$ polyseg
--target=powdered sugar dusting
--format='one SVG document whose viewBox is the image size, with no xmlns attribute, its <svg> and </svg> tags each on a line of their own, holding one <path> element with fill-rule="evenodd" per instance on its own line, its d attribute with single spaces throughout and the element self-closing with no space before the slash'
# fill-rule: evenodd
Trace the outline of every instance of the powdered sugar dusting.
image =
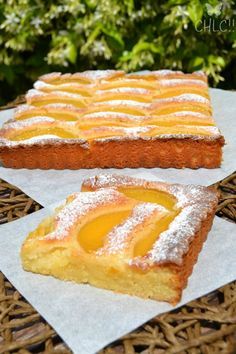
<svg viewBox="0 0 236 354">
<path fill-rule="evenodd" d="M 61 141 L 59 140 L 63 139 L 58 136 L 53 134 L 44 134 L 46 135 L 41 134 L 25 140 L 24 139 L 24 144 L 29 145 L 31 145 L 37 143 L 42 143 L 42 144 L 46 142 L 53 141 Z"/>
<path fill-rule="evenodd" d="M 145 189 L 156 189 L 173 195 L 176 199 L 176 208 L 180 209 L 180 212 L 170 224 L 168 229 L 160 234 L 160 236 L 146 256 L 142 257 L 137 257 L 133 259 L 129 260 L 129 264 L 144 268 L 154 264 L 170 262 L 178 264 L 182 263 L 183 256 L 188 250 L 192 238 L 201 227 L 201 223 L 205 220 L 209 212 L 212 212 L 212 208 L 216 207 L 218 199 L 216 192 L 206 187 L 201 186 L 172 184 L 153 182 L 131 177 L 118 175 L 99 175 L 88 179 L 84 181 L 83 185 L 94 190 L 98 190 L 109 186 L 114 188 L 134 186 L 135 187 L 139 186 Z M 119 237 L 117 232 L 117 238 Z"/>
<path fill-rule="evenodd" d="M 92 127 L 91 129 L 81 130 L 77 127 L 77 132 L 74 130 L 74 136 L 70 138 L 65 138 L 55 135 L 58 142 L 62 142 L 66 144 L 80 144 L 81 140 L 85 143 L 86 141 L 86 147 L 90 149 L 90 145 L 89 141 L 93 140 L 97 142 L 121 141 L 142 139 L 143 140 L 166 139 L 170 139 L 174 138 L 179 139 L 185 139 L 187 138 L 199 140 L 203 139 L 206 140 L 212 140 L 220 138 L 221 136 L 218 128 L 205 126 L 201 127 L 194 133 L 190 133 L 186 132 L 180 133 L 181 131 L 174 133 L 163 133 L 159 131 L 157 126 L 149 125 L 150 126 L 127 127 L 123 128 L 114 126 L 110 127 Z M 35 132 L 35 137 L 28 139 L 24 139 L 17 141 L 12 140 L 6 136 L 8 136 L 8 129 L 2 129 L 2 136 L 0 139 L 0 146 L 9 146 L 7 147 L 30 145 L 44 143 L 47 136 L 52 134 L 43 134 L 40 132 Z M 64 121 L 60 128 L 66 130 L 66 126 L 72 125 L 76 126 L 77 122 L 75 121 L 65 123 Z M 45 121 L 44 124 L 54 124 L 56 128 L 60 126 L 60 122 L 54 121 L 49 123 Z"/>
<path fill-rule="evenodd" d="M 33 126 L 35 125 L 39 125 L 39 126 L 46 123 L 53 123 L 56 121 L 53 118 L 45 116 L 35 116 L 35 117 L 23 120 L 13 121 L 9 122 L 5 122 L 3 126 L 4 129 L 20 129 Z"/>
<path fill-rule="evenodd" d="M 78 90 L 79 91 L 81 96 L 85 96 L 85 97 L 89 96 L 89 90 L 89 89 L 95 85 L 89 85 L 89 88 L 88 90 L 88 85 L 79 84 L 75 82 L 67 82 L 59 84 L 56 85 L 50 84 L 46 82 L 38 80 L 34 84 L 34 88 L 38 90 L 46 91 L 51 92 L 55 91 L 58 92 L 67 92 L 69 88 L 70 89 L 74 91 Z M 83 94 L 84 92 L 85 94 L 85 95 Z"/>
<path fill-rule="evenodd" d="M 103 142 L 114 141 L 122 141 L 134 139 L 152 140 L 159 139 L 184 139 L 188 138 L 194 140 L 212 140 L 220 138 L 221 136 L 220 132 L 217 127 L 211 126 L 194 126 L 195 132 L 188 132 L 189 127 L 191 128 L 191 126 L 184 126 L 179 125 L 179 130 L 175 132 L 169 133 L 167 129 L 165 129 L 161 126 L 159 127 L 155 125 L 148 125 L 150 126 L 138 127 L 130 127 L 124 128 L 112 127 L 108 127 L 103 132 L 101 128 L 97 128 L 97 132 L 101 131 L 101 135 L 98 134 L 92 138 L 95 141 Z M 101 136 L 105 134 L 107 136 Z M 89 132 L 87 135 L 90 136 Z M 96 128 L 91 128 L 95 130 Z M 108 133 L 112 133 L 109 135 Z"/>
<path fill-rule="evenodd" d="M 69 73 L 63 74 L 59 72 L 53 72 L 53 73 L 42 75 L 44 76 L 39 77 L 39 80 L 42 81 L 49 83 L 51 83 L 54 85 L 59 85 L 64 82 L 69 82 L 67 81 L 75 82 L 76 80 L 81 81 L 82 81 L 82 84 L 89 85 L 93 82 L 83 73 L 75 73 L 73 74 Z"/>
<path fill-rule="evenodd" d="M 80 94 L 68 92 L 62 91 L 53 90 L 55 91 L 51 91 L 50 93 L 46 94 L 48 98 L 49 96 L 50 98 L 50 94 L 55 95 L 59 96 L 57 97 L 63 97 L 61 98 L 65 97 L 69 98 L 78 99 L 79 101 L 84 98 L 84 96 Z"/>
<path fill-rule="evenodd" d="M 46 82 L 39 80 L 37 80 L 34 84 L 34 88 L 38 90 L 39 90 L 43 89 L 42 90 L 46 88 L 49 88 L 54 87 L 54 88 L 56 87 Z"/>
<path fill-rule="evenodd" d="M 173 77 L 178 76 L 182 78 L 184 78 L 194 76 L 194 79 L 198 79 L 198 78 L 195 77 L 199 75 L 199 80 L 206 79 L 206 76 L 204 72 L 202 71 L 197 71 L 191 74 L 184 73 L 180 71 L 168 70 L 156 70 L 158 71 L 153 71 L 153 74 L 157 76 L 158 77 L 167 77 L 165 76 Z"/>
<path fill-rule="evenodd" d="M 206 98 L 200 95 L 196 94 L 181 94 L 181 95 L 170 97 L 172 98 L 164 98 L 158 99 L 155 101 L 163 103 L 166 102 L 195 102 L 202 103 L 208 105 L 209 105 L 209 99 Z"/>
<path fill-rule="evenodd" d="M 51 73 L 50 73 L 40 76 L 39 79 L 41 81 L 50 81 L 60 78 L 62 76 L 61 72 L 53 72 Z"/>
<path fill-rule="evenodd" d="M 19 115 L 24 112 L 31 111 L 29 110 L 34 110 L 35 108 L 35 107 L 28 104 L 24 104 L 22 105 L 21 105 L 16 108 L 15 109 L 15 117 Z"/>
<path fill-rule="evenodd" d="M 166 77 L 164 76 L 169 76 L 184 75 L 184 73 L 180 71 L 175 71 L 167 69 L 163 69 L 165 70 L 148 71 L 135 73 L 136 72 L 128 74 L 128 76 L 132 77 L 133 75 L 142 77 L 157 76 L 157 77 L 161 76 Z"/>
<path fill-rule="evenodd" d="M 202 125 L 204 126 L 196 125 L 189 125 L 179 124 L 174 126 L 174 127 L 169 129 L 165 127 L 159 126 L 154 126 L 152 127 L 156 129 L 155 131 L 156 135 L 160 136 L 159 135 L 159 129 L 161 132 L 161 136 L 165 135 L 172 136 L 181 135 L 198 136 L 203 135 L 207 135 L 211 136 L 220 135 L 219 129 L 215 126 L 210 126 Z M 173 129 L 173 132 L 171 132 L 171 129 Z M 163 131 L 167 130 L 166 131 L 166 132 Z M 170 130 L 170 132 L 167 131 Z"/>
<path fill-rule="evenodd" d="M 36 89 L 31 89 L 27 92 L 26 96 L 26 100 L 36 97 L 40 97 L 47 96 L 47 94 Z"/>
<path fill-rule="evenodd" d="M 116 88 L 104 90 L 98 90 L 97 89 L 96 94 L 101 94 L 105 95 L 111 93 L 123 93 L 138 94 L 142 94 L 146 95 L 151 94 L 151 91 L 147 89 L 142 88 L 124 87 L 118 87 L 120 88 Z"/>
<path fill-rule="evenodd" d="M 215 126 L 193 126 L 189 125 L 188 128 L 190 129 L 192 128 L 197 133 L 193 133 L 197 135 L 201 133 L 201 132 L 205 132 L 210 134 L 211 135 L 220 135 L 220 133 L 219 129 Z M 187 127 L 183 125 L 179 127 L 181 128 L 180 129 L 182 128 L 180 127 Z"/>
<path fill-rule="evenodd" d="M 166 116 L 174 117 L 183 116 L 189 116 L 201 118 L 205 119 L 209 119 L 209 116 L 207 116 L 204 114 L 199 112 L 189 111 L 176 111 L 178 112 L 174 112 L 167 115 Z M 164 117 L 164 115 L 160 116 L 163 117 Z"/>
<path fill-rule="evenodd" d="M 149 203 L 142 203 L 135 206 L 132 211 L 132 214 L 122 223 L 113 228 L 111 232 L 106 236 L 105 245 L 96 252 L 97 255 L 101 255 L 106 254 L 106 255 L 115 254 L 122 252 L 125 248 L 129 247 L 131 242 L 132 242 L 131 238 L 136 236 L 135 231 L 137 227 L 143 227 L 143 223 L 147 220 L 150 220 L 150 218 L 154 218 L 155 214 L 159 216 L 163 215 L 167 215 L 168 212 L 169 211 L 162 206 Z"/>
<path fill-rule="evenodd" d="M 207 83 L 201 80 L 193 79 L 186 79 L 183 78 L 179 79 L 163 79 L 159 80 L 159 84 L 162 86 L 173 86 L 190 85 L 195 85 L 203 87 L 207 87 Z"/>
<path fill-rule="evenodd" d="M 71 104 L 65 103 L 47 103 L 44 105 L 39 107 L 31 105 L 22 105 L 20 106 L 16 109 L 14 117 L 16 120 L 22 116 L 27 115 L 28 111 L 30 113 L 30 117 L 33 118 L 36 116 L 42 115 L 44 116 L 47 114 L 57 111 L 60 113 L 63 111 L 70 113 L 79 114 L 83 112 L 84 112 L 84 108 L 78 108 Z M 35 115 L 34 117 L 33 115 L 33 111 Z M 50 117 L 52 117 L 53 118 L 54 117 L 50 115 Z"/>
<path fill-rule="evenodd" d="M 81 74 L 81 75 L 90 79 L 92 80 L 96 79 L 95 80 L 107 79 L 117 75 L 118 74 L 124 74 L 124 72 L 123 71 L 109 70 L 88 70 L 90 71 L 86 71 L 82 73 Z"/>
<path fill-rule="evenodd" d="M 109 118 L 120 119 L 138 121 L 142 120 L 145 117 L 143 116 L 136 116 L 131 114 L 119 112 L 105 111 L 101 112 L 96 112 L 84 114 L 83 117 L 90 119 L 105 118 L 103 119 Z"/>
<path fill-rule="evenodd" d="M 51 93 L 59 96 L 60 97 L 65 97 L 69 98 L 78 99 L 80 101 L 82 99 L 84 99 L 84 96 L 80 94 L 68 92 L 62 91 L 55 91 L 57 90 L 51 92 Z"/>
<path fill-rule="evenodd" d="M 180 265 L 183 259 L 183 255 L 188 251 L 189 245 L 196 232 L 200 230 L 202 222 L 206 219 L 208 213 L 211 212 L 213 206 L 217 206 L 217 197 L 216 193 L 206 188 L 207 187 L 189 185 L 185 186 L 179 185 L 169 185 L 167 190 L 176 197 L 177 201 L 176 207 L 181 208 L 181 211 L 170 224 L 168 229 L 161 233 L 158 239 L 153 246 L 152 250 L 146 255 L 145 259 L 138 258 L 131 261 L 131 264 L 138 266 L 144 267 L 151 264 L 165 263 L 168 262 L 175 263 Z"/>
<path fill-rule="evenodd" d="M 90 147 L 88 141 L 82 138 L 62 138 L 57 135 L 51 134 L 39 134 L 39 135 L 23 140 L 18 141 L 10 140 L 9 140 L 5 138 L 0 138 L 0 146 L 7 147 L 14 147 L 23 146 L 34 145 L 38 145 L 42 146 L 46 144 L 54 145 L 57 144 L 61 145 L 62 143 L 65 144 L 76 144 L 80 146 L 81 148 L 85 149 L 89 149 Z"/>
<path fill-rule="evenodd" d="M 142 136 L 142 134 L 147 133 L 155 128 L 155 126 L 149 126 L 125 127 L 110 126 L 104 127 L 105 126 L 97 127 L 93 127 L 90 129 L 81 131 L 81 136 L 90 140 L 91 136 L 93 140 L 100 139 L 116 138 L 117 139 L 130 138 L 134 138 L 136 139 Z"/>
<path fill-rule="evenodd" d="M 155 263 L 172 262 L 180 265 L 182 262 L 183 256 L 188 250 L 190 241 L 191 241 L 197 231 L 201 228 L 201 224 L 203 220 L 207 217 L 207 212 L 209 211 L 209 207 L 197 204 L 195 204 L 188 206 L 184 207 L 180 214 L 178 215 L 170 225 L 168 230 L 164 231 L 159 237 L 152 249 L 147 255 L 148 262 Z"/>
<path fill-rule="evenodd" d="M 158 70 L 153 72 L 154 75 L 161 76 L 169 76 L 182 75 L 184 74 L 180 71 L 174 71 L 166 69 L 162 70 Z"/>
<path fill-rule="evenodd" d="M 44 97 L 48 99 L 50 99 L 50 97 L 58 96 L 59 99 L 64 97 L 68 98 L 77 99 L 80 101 L 82 99 L 84 99 L 84 96 L 74 93 L 62 91 L 57 91 L 55 86 L 55 90 L 48 93 L 44 92 L 34 89 L 29 90 L 26 96 L 27 99 L 30 99 L 38 97 Z"/>
<path fill-rule="evenodd" d="M 146 103 L 137 101 L 134 99 L 130 99 L 128 96 L 127 99 L 121 99 L 123 100 L 117 99 L 118 100 L 114 99 L 100 102 L 95 102 L 94 105 L 103 105 L 120 106 L 133 106 L 143 108 L 148 108 L 150 105 L 150 103 Z"/>
<path fill-rule="evenodd" d="M 115 204 L 124 196 L 114 189 L 110 188 L 106 189 L 102 189 L 98 191 L 94 192 L 82 192 L 76 193 L 72 196 L 73 200 L 64 206 L 61 211 L 57 214 L 55 219 L 56 223 L 56 226 L 54 231 L 46 236 L 46 239 L 51 239 L 62 240 L 69 236 L 70 231 L 72 227 L 76 224 L 78 225 L 82 218 L 90 212 L 102 206 L 111 207 L 111 206 L 115 207 Z"/>
<path fill-rule="evenodd" d="M 139 134 L 148 132 L 155 128 L 155 126 L 146 126 L 144 127 L 131 127 L 123 128 L 124 133 L 128 135 L 128 136 L 130 135 L 135 136 L 139 136 Z"/>
<path fill-rule="evenodd" d="M 89 177 L 88 179 L 84 180 L 83 185 L 84 186 L 91 188 L 92 190 L 101 189 L 99 188 L 115 187 L 123 186 L 127 185 L 128 186 L 132 186 L 136 184 L 141 185 L 144 183 L 144 180 L 132 178 L 128 176 L 117 175 L 113 174 L 112 175 L 108 174 L 99 174 L 101 175 Z"/>
<path fill-rule="evenodd" d="M 82 108 L 78 108 L 71 104 L 65 103 L 47 103 L 49 104 L 45 104 L 44 108 L 49 111 L 52 110 L 59 110 L 57 111 L 63 110 L 72 111 L 78 113 L 84 110 Z"/>
</svg>

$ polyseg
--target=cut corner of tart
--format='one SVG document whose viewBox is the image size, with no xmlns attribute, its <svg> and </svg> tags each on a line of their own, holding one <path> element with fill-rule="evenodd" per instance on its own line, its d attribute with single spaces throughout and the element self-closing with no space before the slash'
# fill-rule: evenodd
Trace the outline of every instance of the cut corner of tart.
<svg viewBox="0 0 236 354">
<path fill-rule="evenodd" d="M 169 184 L 161 182 L 153 182 L 131 177 L 116 175 L 99 175 L 85 180 L 82 186 L 82 191 L 71 195 L 67 198 L 66 203 L 57 209 L 54 214 L 44 219 L 36 229 L 28 235 L 22 246 L 21 257 L 24 269 L 33 272 L 53 276 L 60 279 L 80 283 L 88 283 L 96 287 L 144 298 L 165 301 L 175 304 L 180 300 L 182 292 L 186 285 L 203 244 L 211 227 L 218 199 L 217 191 L 206 187 L 191 185 Z"/>
</svg>

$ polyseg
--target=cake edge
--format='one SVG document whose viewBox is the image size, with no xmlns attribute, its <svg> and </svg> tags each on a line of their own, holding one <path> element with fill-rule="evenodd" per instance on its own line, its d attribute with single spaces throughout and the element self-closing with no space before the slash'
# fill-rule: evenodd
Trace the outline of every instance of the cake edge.
<svg viewBox="0 0 236 354">
<path fill-rule="evenodd" d="M 96 168 L 136 168 L 140 167 L 149 168 L 155 167 L 166 168 L 189 168 L 196 169 L 201 167 L 210 168 L 215 168 L 220 167 L 222 159 L 222 147 L 224 143 L 223 135 L 218 138 L 213 140 L 201 138 L 202 139 L 184 138 L 156 138 L 151 140 L 139 139 L 129 139 L 121 141 L 117 140 L 101 140 L 94 141 L 89 144 L 84 141 L 76 143 L 65 143 L 67 142 L 52 143 L 18 146 L 0 146 L 0 159 L 4 167 L 15 168 L 65 169 Z"/>
</svg>

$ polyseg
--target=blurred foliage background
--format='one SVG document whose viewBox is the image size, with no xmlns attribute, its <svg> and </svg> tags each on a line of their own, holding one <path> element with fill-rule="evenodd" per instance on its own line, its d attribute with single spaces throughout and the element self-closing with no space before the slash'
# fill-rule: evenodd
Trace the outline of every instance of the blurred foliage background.
<svg viewBox="0 0 236 354">
<path fill-rule="evenodd" d="M 12 99 L 32 86 L 32 82 L 41 74 L 51 71 L 75 72 L 90 69 L 99 69 L 114 68 L 132 71 L 147 69 L 161 69 L 166 68 L 183 70 L 187 72 L 203 69 L 210 77 L 210 85 L 231 89 L 236 89 L 236 28 L 224 31 L 203 30 L 197 31 L 198 25 L 203 19 L 218 21 L 225 19 L 233 23 L 236 13 L 235 1 L 227 0 L 223 1 L 211 0 L 206 1 L 198 0 L 187 1 L 181 0 L 169 0 L 163 1 L 151 0 L 5 0 L 0 0 L 0 104 Z"/>
</svg>

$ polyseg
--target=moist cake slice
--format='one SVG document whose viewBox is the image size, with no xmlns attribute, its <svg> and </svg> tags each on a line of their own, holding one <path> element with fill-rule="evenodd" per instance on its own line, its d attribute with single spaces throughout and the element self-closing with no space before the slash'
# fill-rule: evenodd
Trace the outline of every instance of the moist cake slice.
<svg viewBox="0 0 236 354">
<path fill-rule="evenodd" d="M 35 231 L 31 232 L 26 239 L 22 247 L 21 256 L 24 269 L 28 271 L 54 276 L 60 279 L 74 281 L 80 283 L 88 283 L 97 287 L 146 298 L 176 303 L 180 300 L 183 289 L 186 285 L 203 244 L 211 227 L 218 199 L 215 191 L 209 188 L 200 186 L 172 184 L 157 182 L 150 182 L 143 180 L 124 176 L 108 175 L 100 175 L 84 181 L 81 192 L 75 193 L 68 197 L 65 204 L 56 209 L 55 213 L 42 221 Z"/>
<path fill-rule="evenodd" d="M 213 119 L 206 76 L 201 72 L 186 74 L 178 71 L 162 70 L 139 74 L 126 74 L 122 71 L 106 70 L 69 74 L 53 73 L 42 76 L 34 85 L 34 89 L 30 90 L 26 96 L 27 104 L 19 107 L 15 112 L 14 119 L 4 124 L 0 132 L 0 158 L 4 166 L 14 168 L 71 169 L 105 167 L 123 168 L 128 167 L 134 168 L 139 167 L 214 168 L 220 166 L 222 158 L 222 148 L 224 140 Z"/>
</svg>

